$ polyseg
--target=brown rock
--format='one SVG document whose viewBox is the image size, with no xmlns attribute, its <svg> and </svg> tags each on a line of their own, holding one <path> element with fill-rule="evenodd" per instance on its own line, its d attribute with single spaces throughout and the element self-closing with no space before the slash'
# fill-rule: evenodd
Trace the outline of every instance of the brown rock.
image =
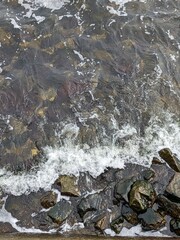
<svg viewBox="0 0 180 240">
<path fill-rule="evenodd" d="M 177 157 L 173 154 L 169 148 L 163 148 L 165 149 L 161 149 L 159 152 L 160 157 L 165 161 L 167 162 L 167 163 L 174 171 L 179 172 L 180 172 L 180 162 Z"/>
<path fill-rule="evenodd" d="M 180 204 L 178 203 L 173 202 L 168 199 L 164 196 L 163 195 L 159 195 L 157 198 L 157 201 L 160 206 L 164 209 L 166 213 L 175 218 L 179 218 L 180 214 Z"/>
<path fill-rule="evenodd" d="M 10 223 L 2 223 L 1 221 L 0 226 L 0 233 L 13 233 L 18 231 L 12 227 Z"/>
<path fill-rule="evenodd" d="M 176 202 L 180 203 L 180 173 L 175 173 L 175 174 L 169 184 L 166 189 L 166 191 L 170 198 L 172 198 L 173 201 L 178 201 Z"/>
<path fill-rule="evenodd" d="M 57 200 L 57 194 L 53 192 L 50 192 L 48 193 L 44 196 L 42 197 L 40 201 L 41 201 L 41 205 L 45 208 L 49 208 L 55 205 Z"/>
<path fill-rule="evenodd" d="M 81 195 L 80 191 L 79 190 L 77 182 L 77 178 L 74 176 L 63 175 L 59 177 L 56 182 L 61 188 L 61 194 L 64 195 L 73 196 L 77 197 Z"/>
</svg>

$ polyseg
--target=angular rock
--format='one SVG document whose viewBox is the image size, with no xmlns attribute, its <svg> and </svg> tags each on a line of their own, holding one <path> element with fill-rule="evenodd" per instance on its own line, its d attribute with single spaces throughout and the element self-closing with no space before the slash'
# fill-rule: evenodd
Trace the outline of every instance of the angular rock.
<svg viewBox="0 0 180 240">
<path fill-rule="evenodd" d="M 172 200 L 177 202 L 180 203 L 180 173 L 175 173 L 172 179 L 166 189 L 166 193 L 167 193 L 169 199 L 173 199 Z"/>
<path fill-rule="evenodd" d="M 132 209 L 138 212 L 142 212 L 146 210 L 148 208 L 152 206 L 156 198 L 156 193 L 154 189 L 153 188 L 152 184 L 149 183 L 149 182 L 141 180 L 138 180 L 133 184 L 131 189 L 129 193 L 129 204 Z"/>
<path fill-rule="evenodd" d="M 122 227 L 122 222 L 123 224 L 124 220 L 122 216 L 119 216 L 119 217 L 113 220 L 110 225 L 111 228 L 115 233 L 119 234 L 123 226 Z"/>
<path fill-rule="evenodd" d="M 155 172 L 151 169 L 147 169 L 149 170 L 144 170 L 141 175 L 143 176 L 141 177 L 145 178 L 143 179 L 148 181 L 154 178 L 155 174 Z"/>
<path fill-rule="evenodd" d="M 94 194 L 88 195 L 87 197 L 83 198 L 82 199 L 79 204 L 78 207 L 78 212 L 81 217 L 83 217 L 85 213 L 87 213 L 89 211 L 97 211 L 97 210 L 99 211 L 107 208 L 107 203 L 104 198 L 104 195 L 100 193 L 96 193 Z"/>
<path fill-rule="evenodd" d="M 139 222 L 137 213 L 130 208 L 128 204 L 124 204 L 122 207 L 122 208 L 121 212 L 123 217 L 125 218 L 127 222 L 131 223 L 133 225 L 137 225 L 138 223 Z"/>
<path fill-rule="evenodd" d="M 48 211 L 48 215 L 53 221 L 54 222 L 58 224 L 60 224 L 65 220 L 66 220 L 71 213 L 73 209 L 73 208 L 69 202 L 63 199 L 59 202 L 53 207 Z"/>
<path fill-rule="evenodd" d="M 163 148 L 165 149 L 161 149 L 159 152 L 160 157 L 165 161 L 166 161 L 166 162 L 174 171 L 179 172 L 180 172 L 180 162 L 178 158 L 173 154 L 169 148 Z"/>
<path fill-rule="evenodd" d="M 173 231 L 176 235 L 180 236 L 180 219 L 171 219 L 170 224 L 170 229 L 172 233 Z"/>
<path fill-rule="evenodd" d="M 152 209 L 153 208 L 148 208 L 146 212 L 142 214 L 141 214 L 137 217 L 141 220 L 142 228 L 142 229 L 147 231 L 152 230 L 157 230 L 164 226 L 166 222 L 162 215 L 161 215 L 157 212 Z"/>
<path fill-rule="evenodd" d="M 55 205 L 57 200 L 57 194 L 51 191 L 52 192 L 49 192 L 44 196 L 40 199 L 41 205 L 45 208 L 49 208 Z"/>
<path fill-rule="evenodd" d="M 180 204 L 178 203 L 173 202 L 168 199 L 164 196 L 162 195 L 158 195 L 157 200 L 158 204 L 164 209 L 166 213 L 175 218 L 179 218 L 180 214 Z"/>
<path fill-rule="evenodd" d="M 59 177 L 56 182 L 61 188 L 61 193 L 62 195 L 73 196 L 77 197 L 81 195 L 77 182 L 77 178 L 74 176 L 63 175 Z"/>
<path fill-rule="evenodd" d="M 103 231 L 109 227 L 110 216 L 111 215 L 107 213 L 106 215 L 102 217 L 96 222 L 95 227 L 96 228 L 101 231 Z"/>
<path fill-rule="evenodd" d="M 125 179 L 125 180 L 123 179 L 118 182 L 115 186 L 114 195 L 117 200 L 119 200 L 124 199 L 127 203 L 128 201 L 128 194 L 131 188 L 131 187 L 135 180 L 136 179 L 132 178 L 130 179 Z"/>
</svg>

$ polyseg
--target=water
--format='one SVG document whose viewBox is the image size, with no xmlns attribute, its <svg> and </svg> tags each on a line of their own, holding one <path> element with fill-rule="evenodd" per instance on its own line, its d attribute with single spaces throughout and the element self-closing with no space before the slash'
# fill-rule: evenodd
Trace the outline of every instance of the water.
<svg viewBox="0 0 180 240">
<path fill-rule="evenodd" d="M 123 168 L 126 162 L 133 162 L 146 166 L 150 166 L 153 156 L 158 156 L 158 150 L 164 147 L 169 147 L 180 159 L 180 107 L 179 69 L 180 31 L 179 27 L 180 9 L 180 2 L 176 0 L 146 1 L 116 0 L 82 0 L 66 1 L 16 0 L 12 1 L 2 0 L 0 4 L 0 138 L 0 186 L 5 193 L 17 195 L 26 194 L 41 189 L 50 190 L 51 186 L 60 174 L 73 174 L 78 176 L 80 172 L 89 171 L 92 176 L 96 177 L 108 167 Z"/>
</svg>

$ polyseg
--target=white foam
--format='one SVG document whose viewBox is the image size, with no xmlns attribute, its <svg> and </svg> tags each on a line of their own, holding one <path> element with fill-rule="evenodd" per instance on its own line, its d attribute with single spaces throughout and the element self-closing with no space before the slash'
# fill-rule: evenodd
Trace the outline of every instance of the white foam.
<svg viewBox="0 0 180 240">
<path fill-rule="evenodd" d="M 5 192 L 14 194 L 15 195 L 27 194 L 33 191 L 37 191 L 41 188 L 46 190 L 50 190 L 52 185 L 59 176 L 61 174 L 72 174 L 77 175 L 81 172 L 89 171 L 90 174 L 95 177 L 102 173 L 107 167 L 122 168 L 126 162 L 131 162 L 147 166 L 149 166 L 153 157 L 157 155 L 158 150 L 168 146 L 180 159 L 180 152 L 179 148 L 180 144 L 180 130 L 179 123 L 174 120 L 170 115 L 166 114 L 163 120 L 156 117 L 152 118 L 148 126 L 145 131 L 145 136 L 140 137 L 135 129 L 129 125 L 125 125 L 121 129 L 117 129 L 113 137 L 122 139 L 127 137 L 122 146 L 115 146 L 112 141 L 107 146 L 98 145 L 92 148 L 85 144 L 84 148 L 74 144 L 74 140 L 76 139 L 78 132 L 78 126 L 71 124 L 67 124 L 58 136 L 65 138 L 64 146 L 58 147 L 51 147 L 47 146 L 44 150 L 47 158 L 47 161 L 42 162 L 39 166 L 38 170 L 27 173 L 23 173 L 19 175 L 16 175 L 11 172 L 4 169 L 0 169 L 0 186 Z"/>
</svg>

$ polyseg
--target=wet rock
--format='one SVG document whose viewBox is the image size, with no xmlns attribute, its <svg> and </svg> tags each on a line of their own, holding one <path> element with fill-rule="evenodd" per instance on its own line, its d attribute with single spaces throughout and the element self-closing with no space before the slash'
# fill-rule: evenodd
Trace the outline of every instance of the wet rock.
<svg viewBox="0 0 180 240">
<path fill-rule="evenodd" d="M 155 176 L 151 182 L 152 183 L 155 190 L 157 194 L 164 194 L 164 192 L 169 182 L 172 178 L 174 174 L 174 171 L 165 164 L 152 164 L 151 168 L 152 168 L 155 173 Z"/>
<path fill-rule="evenodd" d="M 0 231 L 1 235 L 3 233 L 12 233 L 17 232 L 17 230 L 13 228 L 11 224 L 9 223 L 4 223 L 0 222 Z"/>
<path fill-rule="evenodd" d="M 149 231 L 152 230 L 157 230 L 164 226 L 166 222 L 162 215 L 161 215 L 157 212 L 152 209 L 153 208 L 148 208 L 146 212 L 142 214 L 141 213 L 138 217 L 141 221 L 143 230 Z"/>
<path fill-rule="evenodd" d="M 56 183 L 60 186 L 61 190 L 61 194 L 64 195 L 77 197 L 81 195 L 77 182 L 79 180 L 74 176 L 63 175 L 59 177 L 56 181 Z"/>
<path fill-rule="evenodd" d="M 50 230 L 50 229 L 59 227 L 59 225 L 53 222 L 51 218 L 48 216 L 47 212 L 41 212 L 37 214 L 38 215 L 33 216 L 32 220 L 33 226 L 37 229 L 39 229 L 45 231 Z"/>
<path fill-rule="evenodd" d="M 177 202 L 180 203 L 180 173 L 175 173 L 172 179 L 166 189 L 166 194 L 167 192 L 168 198 L 170 198 L 172 200 Z"/>
<path fill-rule="evenodd" d="M 173 154 L 169 148 L 163 148 L 165 149 L 161 149 L 159 152 L 160 157 L 165 161 L 167 162 L 167 163 L 174 171 L 179 172 L 180 172 L 180 162 L 178 158 Z"/>
<path fill-rule="evenodd" d="M 78 212 L 81 217 L 83 217 L 85 213 L 87 213 L 89 211 L 99 211 L 107 208 L 108 204 L 106 200 L 108 200 L 109 199 L 105 199 L 105 197 L 103 193 L 97 193 L 89 195 L 81 200 L 78 206 Z"/>
<path fill-rule="evenodd" d="M 139 222 L 137 213 L 130 208 L 128 204 L 124 204 L 122 207 L 122 208 L 121 212 L 123 217 L 125 218 L 127 222 L 131 223 L 133 225 L 137 225 L 138 223 Z"/>
<path fill-rule="evenodd" d="M 49 208 L 55 205 L 57 200 L 57 194 L 51 191 L 51 192 L 46 193 L 45 196 L 42 197 L 40 201 L 42 206 L 45 208 Z"/>
<path fill-rule="evenodd" d="M 180 204 L 178 203 L 173 202 L 169 200 L 169 199 L 162 195 L 158 195 L 157 199 L 157 203 L 162 207 L 160 208 L 163 208 L 166 213 L 175 218 L 179 218 L 180 214 Z"/>
<path fill-rule="evenodd" d="M 42 195 L 42 193 L 31 193 L 28 195 L 14 196 L 12 195 L 7 198 L 5 205 L 5 209 L 12 214 L 12 216 L 18 219 L 18 225 L 25 227 L 33 227 L 31 220 L 32 220 L 32 214 L 37 213 L 41 210 L 40 199 Z"/>
<path fill-rule="evenodd" d="M 122 216 L 119 216 L 119 217 L 113 220 L 110 225 L 112 230 L 116 233 L 119 234 L 123 226 L 122 227 L 122 222 L 123 224 L 124 220 Z"/>
<path fill-rule="evenodd" d="M 71 213 L 73 209 L 72 205 L 67 201 L 63 199 L 59 202 L 53 207 L 48 211 L 48 215 L 53 221 L 54 222 L 58 224 L 60 224 L 65 220 L 66 220 Z"/>
<path fill-rule="evenodd" d="M 125 179 L 125 180 L 123 179 L 118 182 L 115 186 L 114 194 L 115 198 L 119 200 L 124 199 L 127 203 L 128 201 L 128 194 L 131 188 L 131 187 L 135 180 L 135 178 L 130 178 L 132 179 Z"/>
<path fill-rule="evenodd" d="M 170 224 L 170 229 L 172 233 L 173 231 L 176 235 L 180 236 L 180 219 L 171 219 Z"/>
<path fill-rule="evenodd" d="M 131 189 L 129 193 L 129 204 L 132 209 L 138 212 L 142 212 L 146 210 L 148 208 L 152 206 L 156 198 L 156 193 L 151 184 L 146 181 L 140 180 L 138 180 L 133 184 Z"/>
<path fill-rule="evenodd" d="M 96 228 L 101 231 L 103 231 L 109 227 L 110 215 L 109 213 L 106 213 L 106 215 L 100 218 L 95 224 L 95 228 Z"/>
<path fill-rule="evenodd" d="M 163 164 L 162 161 L 160 161 L 157 157 L 153 157 L 152 164 Z"/>
<path fill-rule="evenodd" d="M 144 170 L 141 175 L 143 176 L 141 177 L 145 178 L 143 179 L 148 181 L 154 178 L 155 174 L 155 172 L 151 169 L 147 169 L 149 170 Z"/>
</svg>

